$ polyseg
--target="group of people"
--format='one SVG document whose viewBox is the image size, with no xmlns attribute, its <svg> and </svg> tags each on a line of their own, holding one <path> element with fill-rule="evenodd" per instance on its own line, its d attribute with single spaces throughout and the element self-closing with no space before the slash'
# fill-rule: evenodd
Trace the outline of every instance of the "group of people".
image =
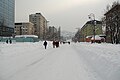
<svg viewBox="0 0 120 80">
<path fill-rule="evenodd" d="M 10 40 L 6 40 L 7 45 L 9 42 L 11 45 L 12 41 L 10 38 Z"/>
<path fill-rule="evenodd" d="M 59 46 L 59 41 L 53 41 L 52 45 L 53 43 L 53 48 L 56 48 L 54 47 L 58 48 Z"/>
<path fill-rule="evenodd" d="M 53 48 L 58 48 L 59 46 L 59 41 L 53 41 L 52 45 L 53 43 Z M 48 43 L 46 42 L 48 41 L 44 41 L 43 46 L 44 44 L 45 50 L 46 48 Z"/>
</svg>

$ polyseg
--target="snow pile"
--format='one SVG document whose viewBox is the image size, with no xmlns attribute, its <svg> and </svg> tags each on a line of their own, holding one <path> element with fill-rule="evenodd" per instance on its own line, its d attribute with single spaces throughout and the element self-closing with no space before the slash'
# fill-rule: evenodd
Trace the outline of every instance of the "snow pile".
<svg viewBox="0 0 120 80">
<path fill-rule="evenodd" d="M 120 76 L 120 45 L 104 44 L 87 44 L 89 45 L 81 44 L 83 45 L 79 44 L 81 45 L 76 45 L 78 46 L 77 49 L 78 51 L 82 53 L 83 54 L 81 54 L 91 68 L 95 70 L 92 70 L 97 73 L 98 76 L 102 78 L 102 80 L 119 80 L 120 78 L 119 74 Z M 87 49 L 79 49 L 80 46 L 84 47 L 85 48 Z M 85 50 L 87 51 L 84 51 Z"/>
<path fill-rule="evenodd" d="M 15 36 L 16 38 L 21 37 L 26 37 L 24 38 L 29 37 L 33 37 L 38 38 L 38 36 L 34 35 L 17 35 Z"/>
</svg>

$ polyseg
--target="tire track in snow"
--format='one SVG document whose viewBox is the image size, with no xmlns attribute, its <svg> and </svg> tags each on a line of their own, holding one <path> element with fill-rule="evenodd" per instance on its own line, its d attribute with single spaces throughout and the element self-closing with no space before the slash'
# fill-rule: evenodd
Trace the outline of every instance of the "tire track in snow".
<svg viewBox="0 0 120 80">
<path fill-rule="evenodd" d="M 10 78 L 15 77 L 13 76 L 21 73 L 27 70 L 36 65 L 41 63 L 42 61 L 42 59 L 43 61 L 45 57 L 53 52 L 54 52 L 53 48 L 52 50 L 49 50 L 49 52 L 46 52 L 46 50 L 42 50 L 42 54 L 40 54 L 41 50 L 38 51 L 33 54 L 34 57 L 35 55 L 36 59 L 34 58 L 36 60 L 34 60 L 28 64 L 27 62 L 26 65 L 23 66 L 23 67 L 16 71 L 8 77 L 7 76 L 6 80 L 12 79 Z M 25 52 L 27 52 L 26 50 Z M 36 56 L 36 54 L 37 54 L 37 55 Z"/>
<path fill-rule="evenodd" d="M 35 60 L 29 64 L 28 63 L 27 67 L 30 67 L 40 63 L 44 58 L 54 52 L 53 48 L 52 50 L 48 52 L 44 51 L 42 57 L 39 59 Z M 45 52 L 46 52 L 46 53 L 45 54 Z"/>
<path fill-rule="evenodd" d="M 88 49 L 87 51 L 87 47 L 86 49 L 85 47 L 81 45 L 82 46 L 76 46 L 80 44 L 75 45 L 77 44 L 74 44 L 71 46 L 78 55 L 78 57 L 79 55 L 82 60 L 84 64 L 85 62 L 86 67 L 85 65 L 85 69 L 90 75 L 91 76 L 95 77 L 94 78 L 94 80 L 107 80 L 103 78 L 101 79 L 100 75 L 95 71 L 97 70 L 93 70 L 95 69 L 90 65 L 92 65 L 90 61 L 86 58 L 85 54 L 87 53 L 91 53 Z"/>
</svg>

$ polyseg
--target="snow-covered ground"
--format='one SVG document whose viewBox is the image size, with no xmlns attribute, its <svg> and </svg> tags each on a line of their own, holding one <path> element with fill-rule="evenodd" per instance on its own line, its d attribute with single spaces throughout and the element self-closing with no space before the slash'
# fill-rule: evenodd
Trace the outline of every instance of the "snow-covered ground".
<svg viewBox="0 0 120 80">
<path fill-rule="evenodd" d="M 52 48 L 52 42 L 49 42 L 47 49 L 45 50 L 43 46 L 43 42 L 38 42 L 34 43 L 20 43 L 6 44 L 0 43 L 0 80 L 120 80 L 120 45 L 104 44 L 100 44 L 80 43 L 71 43 L 70 45 L 68 44 L 61 44 L 59 48 Z"/>
</svg>

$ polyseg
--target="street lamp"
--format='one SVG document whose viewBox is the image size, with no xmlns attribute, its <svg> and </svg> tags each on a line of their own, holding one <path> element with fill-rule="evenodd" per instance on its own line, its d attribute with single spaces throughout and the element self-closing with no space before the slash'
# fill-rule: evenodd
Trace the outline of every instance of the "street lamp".
<svg viewBox="0 0 120 80">
<path fill-rule="evenodd" d="M 93 20 L 93 27 L 94 25 L 93 34 L 94 40 L 93 38 L 93 43 L 95 43 L 95 28 L 96 24 L 95 15 L 92 13 L 88 15 L 88 17 L 91 21 L 91 24 Z"/>
</svg>

